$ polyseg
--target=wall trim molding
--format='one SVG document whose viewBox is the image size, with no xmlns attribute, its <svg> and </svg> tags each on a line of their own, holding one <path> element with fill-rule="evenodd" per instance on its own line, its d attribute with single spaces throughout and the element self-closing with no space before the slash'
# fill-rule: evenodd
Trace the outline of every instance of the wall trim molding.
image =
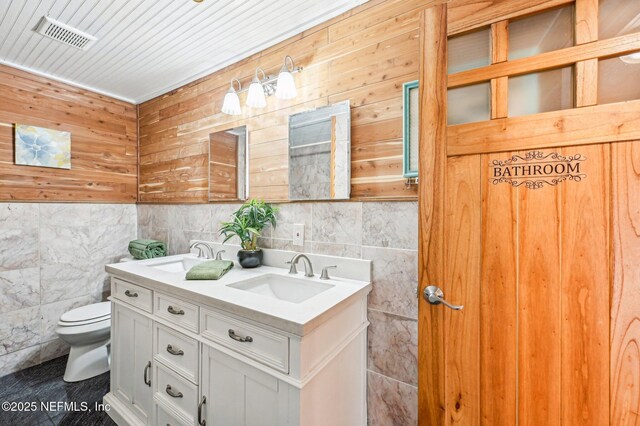
<svg viewBox="0 0 640 426">
<path fill-rule="evenodd" d="M 90 86 L 81 84 L 73 81 L 28 67 L 16 64 L 12 62 L 0 59 L 0 64 L 33 74 L 42 77 L 66 84 L 81 89 L 90 91 L 95 93 L 113 98 L 125 102 L 136 105 L 136 100 L 128 98 L 109 92 Z"/>
</svg>

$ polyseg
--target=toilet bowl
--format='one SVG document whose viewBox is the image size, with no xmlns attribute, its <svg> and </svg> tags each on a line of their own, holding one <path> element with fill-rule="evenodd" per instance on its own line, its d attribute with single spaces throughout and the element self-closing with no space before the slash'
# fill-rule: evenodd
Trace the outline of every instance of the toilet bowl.
<svg viewBox="0 0 640 426">
<path fill-rule="evenodd" d="M 77 308 L 67 312 L 61 316 L 56 329 L 57 335 L 70 346 L 70 351 L 63 380 L 67 382 L 75 382 L 91 378 L 110 370 L 109 350 L 111 318 L 111 302 L 101 302 Z"/>
</svg>

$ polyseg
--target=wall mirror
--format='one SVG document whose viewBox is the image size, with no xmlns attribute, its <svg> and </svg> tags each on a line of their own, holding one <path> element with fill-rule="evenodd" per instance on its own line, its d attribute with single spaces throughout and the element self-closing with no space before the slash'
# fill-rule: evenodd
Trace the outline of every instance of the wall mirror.
<svg viewBox="0 0 640 426">
<path fill-rule="evenodd" d="M 350 195 L 351 160 L 350 135 L 351 121 L 349 100 L 324 107 L 289 116 L 289 200 L 315 200 L 348 199 Z"/>
<path fill-rule="evenodd" d="M 414 178 L 418 176 L 419 134 L 419 83 L 417 80 L 403 84 L 403 177 L 408 178 Z"/>
<path fill-rule="evenodd" d="M 247 132 L 246 125 L 210 134 L 209 155 L 209 201 L 245 200 L 248 194 L 247 163 Z"/>
</svg>

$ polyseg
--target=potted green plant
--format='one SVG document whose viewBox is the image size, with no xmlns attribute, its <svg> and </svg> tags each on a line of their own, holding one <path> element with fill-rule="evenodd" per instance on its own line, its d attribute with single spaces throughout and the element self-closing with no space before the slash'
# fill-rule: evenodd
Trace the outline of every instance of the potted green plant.
<svg viewBox="0 0 640 426">
<path fill-rule="evenodd" d="M 238 251 L 238 257 L 240 265 L 245 268 L 253 268 L 261 265 L 263 256 L 262 250 L 257 247 L 258 238 L 264 228 L 270 225 L 274 228 L 276 227 L 276 214 L 278 209 L 267 203 L 255 199 L 247 202 L 240 207 L 237 211 L 233 213 L 231 222 L 221 222 L 220 232 L 225 238 L 223 244 L 234 237 L 238 237 L 240 241 L 242 249 Z"/>
</svg>

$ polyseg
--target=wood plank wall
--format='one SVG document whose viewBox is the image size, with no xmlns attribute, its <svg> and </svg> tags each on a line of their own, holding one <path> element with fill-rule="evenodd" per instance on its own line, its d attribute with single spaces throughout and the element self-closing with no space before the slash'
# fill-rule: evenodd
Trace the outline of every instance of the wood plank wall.
<svg viewBox="0 0 640 426">
<path fill-rule="evenodd" d="M 250 196 L 273 200 L 287 200 L 288 194 L 287 122 L 290 114 L 349 99 L 352 106 L 352 199 L 417 199 L 416 186 L 407 188 L 402 177 L 402 84 L 417 79 L 419 62 L 419 14 L 430 2 L 423 0 L 373 0 L 343 15 L 211 75 L 147 102 L 139 105 L 140 153 L 139 200 L 143 202 L 207 202 L 208 180 L 206 168 L 210 133 L 247 124 L 249 133 Z M 273 74 L 277 73 L 287 53 L 305 70 L 295 76 L 299 97 L 286 102 L 269 96 L 266 109 L 250 111 L 245 107 L 244 115 L 231 117 L 220 113 L 222 102 L 232 77 L 239 77 L 244 88 L 248 85 L 257 65 Z"/>
<path fill-rule="evenodd" d="M 0 65 L 0 124 L 0 157 L 0 200 L 10 201 L 58 201 L 132 203 L 136 201 L 137 179 L 137 134 L 136 109 L 134 105 L 25 72 L 11 67 Z M 58 130 L 71 132 L 71 170 L 14 165 L 14 123 L 27 124 Z"/>
</svg>

